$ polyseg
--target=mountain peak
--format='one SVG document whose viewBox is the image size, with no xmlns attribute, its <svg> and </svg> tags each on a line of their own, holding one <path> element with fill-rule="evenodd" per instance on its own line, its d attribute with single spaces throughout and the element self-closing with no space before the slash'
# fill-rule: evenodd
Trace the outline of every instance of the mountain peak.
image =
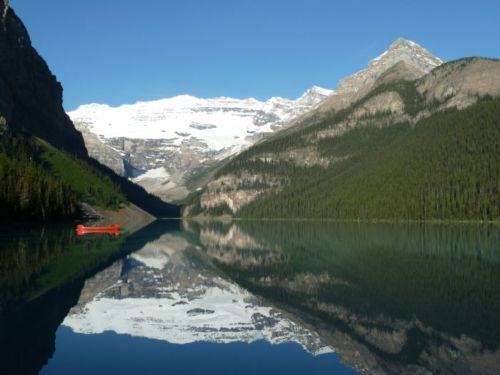
<svg viewBox="0 0 500 375">
<path fill-rule="evenodd" d="M 399 38 L 392 42 L 387 50 L 377 57 L 369 62 L 369 68 L 375 65 L 382 65 L 388 68 L 403 60 L 405 62 L 410 66 L 412 66 L 422 73 L 427 73 L 435 67 L 443 63 L 443 61 L 415 42 L 403 38 Z"/>
<path fill-rule="evenodd" d="M 418 47 L 423 48 L 416 43 L 410 40 L 400 37 L 401 38 L 397 38 L 394 42 L 393 41 L 389 47 L 389 50 L 391 50 L 403 47 Z"/>
<path fill-rule="evenodd" d="M 334 90 L 327 89 L 317 86 L 312 86 L 311 88 L 306 91 L 306 93 L 313 93 L 325 96 L 328 96 L 335 92 L 334 91 Z"/>
<path fill-rule="evenodd" d="M 332 90 L 324 88 L 317 86 L 312 86 L 304 92 L 300 98 L 298 100 L 308 97 L 326 97 L 334 93 L 334 90 Z"/>
<path fill-rule="evenodd" d="M 327 89 L 317 86 L 313 86 L 304 92 L 302 96 L 295 100 L 296 103 L 307 106 L 313 108 L 320 103 L 329 96 L 336 92 L 333 90 Z"/>
<path fill-rule="evenodd" d="M 344 94 L 351 95 L 351 94 L 364 92 L 374 85 L 378 78 L 392 67 L 401 62 L 405 63 L 405 68 L 413 77 L 417 78 L 429 72 L 436 67 L 442 64 L 443 60 L 435 56 L 427 50 L 414 42 L 403 38 L 398 38 L 391 44 L 387 50 L 377 57 L 369 62 L 367 68 L 359 72 L 340 81 L 336 91 L 339 94 Z"/>
</svg>

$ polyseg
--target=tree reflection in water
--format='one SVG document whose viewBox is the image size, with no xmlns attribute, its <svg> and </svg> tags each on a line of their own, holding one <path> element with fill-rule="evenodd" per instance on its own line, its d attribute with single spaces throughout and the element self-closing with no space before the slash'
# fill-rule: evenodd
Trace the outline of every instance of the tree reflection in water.
<svg viewBox="0 0 500 375">
<path fill-rule="evenodd" d="M 296 314 L 320 333 L 322 339 L 336 350 L 347 364 L 370 373 L 464 373 L 498 373 L 500 369 L 500 231 L 498 227 L 474 225 L 367 224 L 347 223 L 277 222 L 241 221 L 229 224 L 218 223 L 202 226 L 192 223 L 184 223 L 187 230 L 197 234 L 206 252 L 216 265 L 234 280 L 255 294 L 263 296 Z"/>
</svg>

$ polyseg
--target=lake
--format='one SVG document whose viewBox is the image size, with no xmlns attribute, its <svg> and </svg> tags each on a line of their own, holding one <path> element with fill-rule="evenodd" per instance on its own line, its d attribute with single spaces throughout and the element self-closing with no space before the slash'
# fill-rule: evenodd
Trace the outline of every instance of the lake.
<svg viewBox="0 0 500 375">
<path fill-rule="evenodd" d="M 0 230 L 0 357 L 2 374 L 212 374 L 358 374 L 500 374 L 500 227 L 492 225 L 329 223 L 289 221 L 246 221 L 199 223 L 192 221 L 159 220 L 134 233 L 117 236 L 97 234 L 78 237 L 71 226 L 57 225 L 27 229 L 12 228 Z"/>
</svg>

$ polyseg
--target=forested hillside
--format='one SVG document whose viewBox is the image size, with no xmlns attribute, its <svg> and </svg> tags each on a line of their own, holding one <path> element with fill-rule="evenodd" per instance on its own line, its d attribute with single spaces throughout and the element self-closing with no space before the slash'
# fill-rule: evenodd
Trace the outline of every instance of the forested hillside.
<svg viewBox="0 0 500 375">
<path fill-rule="evenodd" d="M 118 208 L 119 204 L 128 202 L 117 185 L 113 184 L 110 179 L 81 160 L 58 150 L 41 140 L 24 135 L 13 135 L 5 132 L 0 135 L 0 201 L 0 209 L 2 213 L 2 220 L 22 219 L 43 220 L 67 217 L 71 217 L 77 214 L 78 202 L 83 201 L 95 206 L 103 208 Z"/>
<path fill-rule="evenodd" d="M 329 109 L 319 108 L 294 125 L 255 145 L 225 164 L 203 190 L 191 196 L 184 210 L 185 216 L 226 214 L 245 218 L 297 218 L 393 220 L 469 220 L 500 221 L 500 101 L 499 60 L 468 58 L 444 64 L 421 78 L 413 81 L 399 80 L 376 83 L 372 89 L 343 109 Z"/>
<path fill-rule="evenodd" d="M 32 160 L 29 152 L 25 149 L 26 145 L 17 140 L 8 143 L 3 136 L 0 145 L 0 188 L 0 210 L 2 214 L 2 221 L 9 220 L 16 218 L 44 219 L 73 216 L 76 212 L 77 205 L 76 196 L 61 181 L 54 178 Z"/>
<path fill-rule="evenodd" d="M 271 165 L 259 161 L 239 164 L 241 168 L 262 169 L 262 164 L 273 169 L 275 174 L 290 182 L 279 194 L 273 194 L 261 200 L 255 200 L 241 210 L 239 215 L 243 217 L 295 217 L 397 219 L 422 219 L 500 220 L 500 99 L 479 103 L 462 111 L 453 109 L 438 113 L 412 126 L 403 123 L 384 128 L 370 127 L 356 129 L 339 137 L 326 139 L 319 144 L 322 155 L 341 159 L 350 155 L 355 155 L 326 169 L 318 167 L 301 168 L 284 163 Z"/>
</svg>

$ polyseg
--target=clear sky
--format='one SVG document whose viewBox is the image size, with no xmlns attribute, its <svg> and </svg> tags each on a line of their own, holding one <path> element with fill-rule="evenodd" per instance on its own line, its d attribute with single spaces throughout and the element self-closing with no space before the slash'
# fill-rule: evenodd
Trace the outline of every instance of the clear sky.
<svg viewBox="0 0 500 375">
<path fill-rule="evenodd" d="M 204 97 L 221 96 L 268 98 L 272 96 L 295 98 L 310 86 L 317 85 L 334 89 L 339 79 L 365 67 L 368 61 L 384 51 L 393 40 L 400 36 L 415 41 L 445 60 L 474 55 L 500 58 L 500 0 L 455 1 L 423 0 L 362 1 L 358 0 L 131 0 L 10 0 L 11 5 L 27 26 L 34 46 L 45 59 L 64 87 L 64 105 L 67 110 L 75 109 L 78 105 L 94 102 L 116 105 L 185 94 Z"/>
</svg>

